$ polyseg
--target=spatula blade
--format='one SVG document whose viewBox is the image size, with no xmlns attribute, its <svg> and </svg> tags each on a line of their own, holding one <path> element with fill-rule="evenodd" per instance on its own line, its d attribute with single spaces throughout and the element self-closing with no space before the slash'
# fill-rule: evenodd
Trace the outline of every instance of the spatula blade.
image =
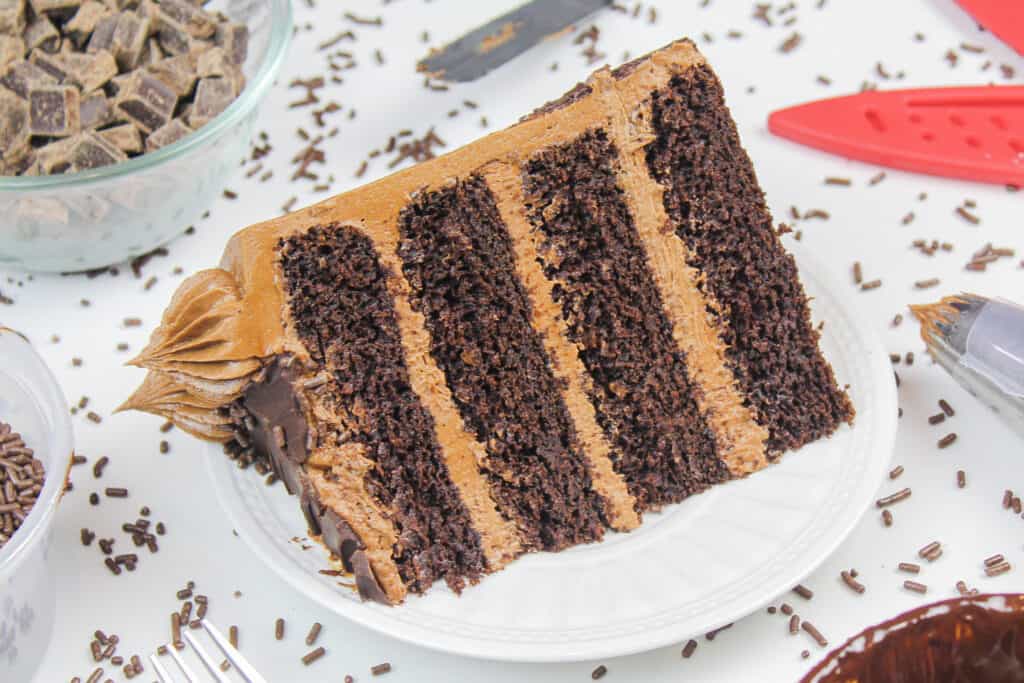
<svg viewBox="0 0 1024 683">
<path fill-rule="evenodd" d="M 534 0 L 474 30 L 427 57 L 418 64 L 418 70 L 438 79 L 461 82 L 475 80 L 547 38 L 558 34 L 567 27 L 602 8 L 612 4 L 613 0 Z"/>
</svg>

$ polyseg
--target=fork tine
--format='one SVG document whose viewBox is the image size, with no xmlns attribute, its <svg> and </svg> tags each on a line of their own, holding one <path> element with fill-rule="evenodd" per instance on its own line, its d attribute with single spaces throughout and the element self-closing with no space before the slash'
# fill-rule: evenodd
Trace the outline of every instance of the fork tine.
<svg viewBox="0 0 1024 683">
<path fill-rule="evenodd" d="M 229 679 L 220 671 L 218 665 L 192 634 L 186 631 L 183 635 L 192 647 L 203 663 L 217 681 L 219 683 L 229 683 Z"/>
<path fill-rule="evenodd" d="M 165 667 L 161 664 L 157 655 L 152 653 L 149 658 L 162 683 L 174 683 L 174 680 L 167 671 Z"/>
<path fill-rule="evenodd" d="M 210 635 L 227 658 L 249 683 L 266 683 L 266 681 L 228 641 L 219 630 L 205 619 L 200 622 Z"/>
<path fill-rule="evenodd" d="M 170 654 L 184 674 L 188 683 L 200 683 L 199 680 L 184 661 L 178 653 L 176 648 L 172 645 L 169 649 Z"/>
</svg>

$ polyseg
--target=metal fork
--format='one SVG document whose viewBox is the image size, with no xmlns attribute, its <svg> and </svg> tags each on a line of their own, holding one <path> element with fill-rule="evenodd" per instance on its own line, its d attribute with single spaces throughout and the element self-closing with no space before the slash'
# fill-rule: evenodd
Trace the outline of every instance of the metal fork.
<svg viewBox="0 0 1024 683">
<path fill-rule="evenodd" d="M 248 683 L 266 683 L 266 681 L 212 623 L 204 619 L 200 622 L 223 654 Z M 229 679 L 220 669 L 215 659 L 190 632 L 186 631 L 182 635 L 217 683 L 230 683 Z M 167 650 L 188 683 L 201 683 L 202 679 L 198 677 L 184 660 L 173 643 L 167 646 Z M 169 674 L 158 655 L 152 654 L 149 658 L 162 683 L 175 683 L 176 679 Z"/>
</svg>

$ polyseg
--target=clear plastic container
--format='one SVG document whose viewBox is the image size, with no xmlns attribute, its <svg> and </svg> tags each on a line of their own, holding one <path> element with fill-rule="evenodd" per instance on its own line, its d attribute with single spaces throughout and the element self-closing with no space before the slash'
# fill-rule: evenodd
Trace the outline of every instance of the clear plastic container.
<svg viewBox="0 0 1024 683">
<path fill-rule="evenodd" d="M 70 271 L 91 269 L 126 260 L 147 252 L 181 234 L 208 207 L 245 154 L 252 135 L 258 104 L 263 100 L 281 67 L 293 30 L 290 0 L 214 0 L 207 8 L 221 10 L 232 19 L 249 27 L 249 53 L 244 67 L 247 83 L 241 95 L 213 121 L 173 144 L 122 163 L 78 173 L 49 176 L 0 177 L 0 265 L 40 271 Z"/>
<path fill-rule="evenodd" d="M 0 419 L 10 424 L 20 434 L 44 466 L 46 474 L 44 486 L 34 507 L 22 525 L 0 551 L 0 681 L 29 681 L 49 643 L 55 615 L 53 567 L 48 563 L 54 516 L 63 491 L 73 452 L 73 438 L 68 406 L 56 379 L 25 338 L 16 332 L 0 326 Z"/>
</svg>

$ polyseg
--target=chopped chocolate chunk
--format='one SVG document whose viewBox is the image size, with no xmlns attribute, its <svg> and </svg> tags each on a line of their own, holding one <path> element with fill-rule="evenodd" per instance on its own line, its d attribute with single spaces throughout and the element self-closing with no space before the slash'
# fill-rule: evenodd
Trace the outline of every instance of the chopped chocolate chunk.
<svg viewBox="0 0 1024 683">
<path fill-rule="evenodd" d="M 101 92 L 95 92 L 81 98 L 79 104 L 79 116 L 80 128 L 84 131 L 95 129 L 105 126 L 112 122 L 114 115 L 113 110 L 107 97 Z"/>
<path fill-rule="evenodd" d="M 143 148 L 142 138 L 139 129 L 132 123 L 126 123 L 99 131 L 98 135 L 118 149 L 128 154 L 136 154 L 142 152 Z"/>
<path fill-rule="evenodd" d="M 27 99 L 29 90 L 49 85 L 55 85 L 59 82 L 50 74 L 38 66 L 24 59 L 19 59 L 8 65 L 6 70 L 0 78 L 0 84 L 23 99 Z"/>
<path fill-rule="evenodd" d="M 25 0 L 0 0 L 0 33 L 7 34 L 21 34 L 24 30 L 26 24 L 25 7 Z"/>
<path fill-rule="evenodd" d="M 123 90 L 118 93 L 117 108 L 144 132 L 151 133 L 166 124 L 171 118 L 178 100 L 174 91 L 154 76 L 141 72 L 134 72 Z"/>
<path fill-rule="evenodd" d="M 247 25 L 231 23 L 219 25 L 216 32 L 215 43 L 224 49 L 230 60 L 236 65 L 241 66 L 247 58 L 249 36 Z"/>
<path fill-rule="evenodd" d="M 112 52 L 120 69 L 129 70 L 138 66 L 150 31 L 150 20 L 130 11 L 123 11 L 118 15 L 116 24 L 111 41 Z"/>
<path fill-rule="evenodd" d="M 70 159 L 73 171 L 82 171 L 109 165 L 127 160 L 127 155 L 107 140 L 91 132 L 81 134 L 71 153 Z"/>
<path fill-rule="evenodd" d="M 85 0 L 72 18 L 63 27 L 64 33 L 80 48 L 85 46 L 89 37 L 94 31 L 101 19 L 112 16 L 112 11 L 108 6 L 97 0 Z"/>
<path fill-rule="evenodd" d="M 60 34 L 49 18 L 45 15 L 36 15 L 29 23 L 22 36 L 25 42 L 26 48 L 29 52 L 38 48 L 51 53 L 56 52 L 60 45 Z"/>
<path fill-rule="evenodd" d="M 173 143 L 177 141 L 192 132 L 191 128 L 177 118 L 172 120 L 160 128 L 152 132 L 146 139 L 146 151 L 150 152 Z"/>
<path fill-rule="evenodd" d="M 115 50 L 114 35 L 119 19 L 118 15 L 114 14 L 110 14 L 100 17 L 97 21 L 91 33 L 87 47 L 87 52 L 93 53 L 101 51 L 111 51 Z"/>
<path fill-rule="evenodd" d="M 60 56 L 51 54 L 39 48 L 32 50 L 28 60 L 33 64 L 52 76 L 57 83 L 63 82 L 67 74 L 63 59 Z"/>
<path fill-rule="evenodd" d="M 201 39 L 209 39 L 213 37 L 216 31 L 217 23 L 213 16 L 201 9 L 198 4 L 183 0 L 160 0 L 159 11 L 185 28 L 191 37 Z"/>
<path fill-rule="evenodd" d="M 214 77 L 200 79 L 196 89 L 196 94 L 192 112 L 189 116 L 189 124 L 194 128 L 198 128 L 210 121 L 227 108 L 234 99 L 234 89 L 229 79 Z"/>
<path fill-rule="evenodd" d="M 51 137 L 67 137 L 79 131 L 79 91 L 71 86 L 41 86 L 30 90 L 28 94 L 29 112 L 29 128 L 32 135 Z"/>
<path fill-rule="evenodd" d="M 30 147 L 29 106 L 27 102 L 8 91 L 0 88 L 0 160 L 5 161 L 13 160 L 18 156 L 28 153 Z"/>
<path fill-rule="evenodd" d="M 106 51 L 100 51 L 93 53 L 69 54 L 62 57 L 62 62 L 66 67 L 69 80 L 80 88 L 83 94 L 87 94 L 99 89 L 119 73 L 117 64 L 112 54 Z"/>
<path fill-rule="evenodd" d="M 155 62 L 147 67 L 148 71 L 170 88 L 180 97 L 187 97 L 193 92 L 197 78 L 197 62 L 194 54 L 186 54 L 166 58 Z"/>
<path fill-rule="evenodd" d="M 19 35 L 6 35 L 0 34 L 0 71 L 4 70 L 8 65 L 15 61 L 23 58 L 26 52 L 24 40 Z"/>
<path fill-rule="evenodd" d="M 170 55 L 182 55 L 187 54 L 194 48 L 193 39 L 187 28 L 173 19 L 164 12 L 160 12 L 156 21 L 158 44 L 163 51 Z"/>
</svg>

